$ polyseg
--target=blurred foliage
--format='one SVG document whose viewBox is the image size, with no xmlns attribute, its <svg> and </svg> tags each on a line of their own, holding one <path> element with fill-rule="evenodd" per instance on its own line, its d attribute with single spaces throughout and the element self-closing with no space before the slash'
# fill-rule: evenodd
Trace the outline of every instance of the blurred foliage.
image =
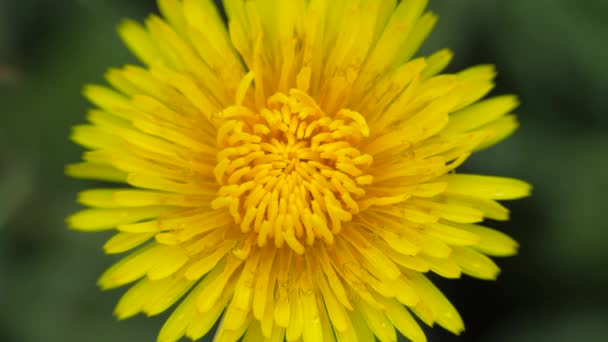
<svg viewBox="0 0 608 342">
<path fill-rule="evenodd" d="M 608 297 L 603 292 L 608 285 L 608 272 L 604 264 L 608 257 L 608 232 L 603 217 L 608 184 L 608 105 L 604 95 L 608 92 L 608 2 L 601 0 L 509 0 L 432 1 L 431 7 L 440 15 L 439 25 L 423 49 L 424 53 L 448 46 L 457 54 L 450 70 L 454 71 L 479 63 L 496 63 L 499 73 L 497 93 L 517 93 L 523 100 L 518 113 L 522 128 L 510 139 L 473 157 L 463 168 L 468 171 L 517 177 L 530 181 L 536 187 L 532 198 L 507 204 L 512 210 L 512 222 L 494 224 L 518 239 L 522 246 L 520 256 L 497 261 L 504 268 L 498 283 L 466 279 L 455 281 L 437 280 L 467 321 L 467 333 L 458 338 L 436 329 L 428 330 L 430 341 L 604 341 L 608 333 Z M 166 315 L 150 319 L 139 317 L 118 324 L 110 312 L 122 291 L 101 292 L 95 287 L 96 278 L 115 258 L 102 255 L 101 246 L 108 235 L 76 233 L 65 229 L 64 218 L 78 207 L 74 201 L 77 190 L 93 185 L 64 177 L 63 165 L 78 160 L 81 150 L 68 140 L 70 126 L 83 121 L 88 105 L 80 94 L 83 84 L 102 81 L 106 68 L 135 62 L 116 36 L 115 27 L 124 16 L 139 19 L 156 10 L 154 1 L 88 0 L 0 0 L 0 231 L 0 341 L 13 342 L 56 341 L 152 341 Z"/>
</svg>

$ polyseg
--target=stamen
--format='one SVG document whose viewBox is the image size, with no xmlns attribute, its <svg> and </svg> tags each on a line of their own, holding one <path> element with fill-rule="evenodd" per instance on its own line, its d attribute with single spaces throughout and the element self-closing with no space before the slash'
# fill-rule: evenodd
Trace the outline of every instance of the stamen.
<svg viewBox="0 0 608 342">
<path fill-rule="evenodd" d="M 328 244 L 334 243 L 334 236 L 342 231 L 344 222 L 348 222 L 359 210 L 359 200 L 363 200 L 366 191 L 361 186 L 371 183 L 373 177 L 366 172 L 373 161 L 371 155 L 361 153 L 358 146 L 362 139 L 369 136 L 369 129 L 363 115 L 347 109 L 338 110 L 335 115 L 325 114 L 314 100 L 301 90 L 293 89 L 288 94 L 277 93 L 269 98 L 266 106 L 256 114 L 239 104 L 226 109 L 216 117 L 225 120 L 218 129 L 217 142 L 222 149 L 217 155 L 218 162 L 214 174 L 221 187 L 211 207 L 226 210 L 243 232 L 255 232 L 257 244 L 264 247 L 271 239 L 277 248 L 286 245 L 298 254 L 303 254 L 305 245 L 312 245 L 317 238 Z M 247 89 L 251 76 L 241 84 L 243 89 Z"/>
</svg>

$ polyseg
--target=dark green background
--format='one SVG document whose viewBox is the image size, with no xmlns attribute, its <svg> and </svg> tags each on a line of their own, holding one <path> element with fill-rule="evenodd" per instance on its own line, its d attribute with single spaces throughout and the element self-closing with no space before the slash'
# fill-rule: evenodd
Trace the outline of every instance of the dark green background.
<svg viewBox="0 0 608 342">
<path fill-rule="evenodd" d="M 496 224 L 521 242 L 521 253 L 516 257 L 497 261 L 503 270 L 498 282 L 485 282 L 466 278 L 456 281 L 439 280 L 440 285 L 459 308 L 467 324 L 467 332 L 458 339 L 438 329 L 428 331 L 430 341 L 606 341 L 608 337 L 608 232 L 604 218 L 608 208 L 605 197 L 608 193 L 608 1 L 600 0 L 436 0 L 430 5 L 440 16 L 438 27 L 424 48 L 425 52 L 448 46 L 457 53 L 451 71 L 479 63 L 496 63 L 499 73 L 497 93 L 519 93 L 523 103 L 518 112 L 522 128 L 510 139 L 473 157 L 464 167 L 465 171 L 519 177 L 535 186 L 532 198 L 509 203 L 513 218 L 508 224 Z M 68 140 L 70 126 L 83 121 L 88 105 L 80 94 L 83 83 L 100 82 L 105 69 L 134 61 L 114 32 L 122 17 L 141 19 L 156 9 L 153 1 L 93 0 L 0 0 L 0 342 L 66 341 L 153 341 L 166 315 L 150 319 L 141 317 L 118 323 L 110 313 L 122 290 L 101 292 L 95 287 L 96 278 L 115 258 L 102 255 L 101 247 L 108 234 L 85 234 L 66 230 L 63 219 L 76 209 L 75 192 L 94 184 L 65 178 L 63 165 L 78 160 L 81 150 Z"/>
</svg>

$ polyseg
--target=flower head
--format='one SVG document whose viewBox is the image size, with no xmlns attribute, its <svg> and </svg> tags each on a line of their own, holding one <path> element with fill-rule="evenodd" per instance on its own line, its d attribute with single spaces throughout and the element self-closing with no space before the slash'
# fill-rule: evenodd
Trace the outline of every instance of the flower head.
<svg viewBox="0 0 608 342">
<path fill-rule="evenodd" d="M 396 341 L 398 332 L 415 342 L 426 339 L 414 317 L 429 325 L 437 324 L 456 334 L 465 328 L 457 311 L 424 274 L 430 271 L 451 279 L 465 274 L 482 279 L 494 279 L 500 270 L 488 256 L 507 256 L 516 253 L 517 245 L 509 236 L 478 224 L 486 218 L 506 221 L 509 212 L 496 201 L 528 196 L 530 186 L 515 179 L 454 173 L 455 169 L 477 150 L 487 147 L 508 136 L 518 126 L 511 112 L 518 104 L 513 95 L 480 100 L 493 88 L 494 68 L 481 65 L 456 74 L 440 74 L 452 56 L 446 49 L 425 58 L 411 59 L 437 19 L 425 11 L 425 0 L 336 0 L 224 0 L 228 25 L 210 0 L 159 0 L 162 18 L 151 16 L 143 26 L 128 20 L 119 25 L 120 36 L 145 66 L 127 66 L 107 72 L 109 86 L 87 86 L 84 93 L 97 108 L 88 113 L 89 124 L 75 127 L 71 138 L 88 149 L 82 163 L 68 166 L 67 173 L 75 177 L 115 182 L 121 186 L 82 191 L 79 202 L 91 207 L 68 218 L 72 228 L 87 231 L 118 230 L 103 248 L 108 254 L 133 251 L 105 272 L 98 282 L 104 290 L 136 282 L 120 300 L 115 312 L 120 319 L 143 313 L 156 316 L 181 300 L 161 330 L 158 341 L 202 338 L 220 321 L 216 341 L 235 341 L 244 335 L 245 341 L 374 341 Z"/>
</svg>

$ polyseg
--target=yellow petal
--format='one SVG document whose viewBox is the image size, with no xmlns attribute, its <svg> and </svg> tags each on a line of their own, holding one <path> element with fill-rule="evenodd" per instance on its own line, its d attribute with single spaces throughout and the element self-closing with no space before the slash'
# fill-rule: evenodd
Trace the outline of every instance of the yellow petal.
<svg viewBox="0 0 608 342">
<path fill-rule="evenodd" d="M 459 266 L 453 261 L 449 258 L 437 258 L 426 256 L 422 256 L 423 260 L 427 263 L 432 271 L 445 278 L 456 279 L 461 277 L 461 270 Z"/>
<path fill-rule="evenodd" d="M 171 96 L 177 95 L 171 87 L 155 77 L 151 71 L 137 66 L 127 65 L 120 71 L 120 75 L 133 86 L 136 90 L 126 94 L 132 95 L 132 102 L 139 109 L 145 111 L 146 107 L 142 105 L 142 101 L 146 101 L 148 98 L 143 94 L 146 94 L 162 101 L 170 101 Z"/>
<path fill-rule="evenodd" d="M 132 233 L 120 232 L 114 236 L 105 243 L 103 247 L 104 251 L 108 254 L 113 254 L 122 253 L 126 251 L 130 250 L 140 245 L 148 240 L 155 235 L 152 233 Z"/>
<path fill-rule="evenodd" d="M 411 32 L 414 28 L 417 21 L 427 4 L 428 0 L 409 0 L 400 2 L 392 15 L 376 45 L 367 60 L 365 68 L 363 70 L 363 74 L 367 73 L 373 75 L 391 66 L 396 62 L 402 61 L 407 56 L 403 56 L 402 60 L 397 60 L 398 55 L 406 47 L 414 44 L 406 45 Z"/>
<path fill-rule="evenodd" d="M 327 253 L 323 247 L 321 247 L 321 254 L 318 259 L 322 270 L 324 275 L 327 279 L 328 284 L 331 290 L 341 304 L 350 310 L 352 310 L 352 306 L 348 298 L 347 291 L 343 285 L 342 281 L 337 275 L 332 265 L 331 264 L 331 260 Z"/>
<path fill-rule="evenodd" d="M 451 248 L 445 243 L 440 240 L 429 235 L 424 233 L 418 232 L 412 229 L 408 229 L 403 231 L 404 237 L 420 247 L 420 252 L 432 257 L 441 258 L 446 258 L 451 252 Z"/>
<path fill-rule="evenodd" d="M 325 277 L 319 277 L 320 281 L 317 285 L 320 287 L 322 295 L 323 300 L 326 308 L 333 327 L 337 331 L 344 331 L 347 329 L 348 325 L 347 321 L 348 317 L 344 308 L 336 299 L 328 285 Z"/>
<path fill-rule="evenodd" d="M 476 209 L 482 212 L 485 217 L 495 220 L 504 221 L 509 219 L 509 210 L 505 207 L 496 201 L 491 199 L 482 198 L 469 196 L 450 193 L 443 201 L 446 203 L 452 203 L 461 206 L 468 206 Z"/>
<path fill-rule="evenodd" d="M 235 285 L 235 293 L 225 313 L 226 324 L 226 328 L 231 329 L 237 329 L 240 325 L 251 313 L 251 306 L 253 295 L 253 288 L 261 253 L 256 251 L 248 257 L 237 281 Z"/>
<path fill-rule="evenodd" d="M 217 62 L 225 61 L 229 65 L 234 67 L 232 72 L 243 72 L 240 63 L 236 63 L 236 57 L 234 50 L 230 44 L 226 26 L 217 9 L 211 1 L 189 0 L 185 0 L 183 7 L 185 17 L 189 25 L 204 38 L 199 41 L 196 40 L 192 42 L 195 47 L 203 59 L 205 59 L 210 66 L 222 66 L 216 62 L 209 61 L 210 55 L 215 55 L 221 59 Z M 209 47 L 205 48 L 205 42 L 209 42 Z"/>
<path fill-rule="evenodd" d="M 400 274 L 399 268 L 380 250 L 371 243 L 370 243 L 368 239 L 355 229 L 342 232 L 342 234 L 353 246 L 353 250 L 360 254 L 374 269 L 370 270 L 373 273 L 383 278 L 396 279 Z"/>
<path fill-rule="evenodd" d="M 129 318 L 141 312 L 143 307 L 156 293 L 156 284 L 147 278 L 143 278 L 130 288 L 120 299 L 114 311 L 114 313 L 120 320 Z"/>
<path fill-rule="evenodd" d="M 429 266 L 423 259 L 418 256 L 413 256 L 400 254 L 395 252 L 390 252 L 390 250 L 387 254 L 394 262 L 403 267 L 416 271 L 424 273 L 430 270 Z"/>
<path fill-rule="evenodd" d="M 464 324 L 458 312 L 448 300 L 435 286 L 434 284 L 423 275 L 415 272 L 407 272 L 407 277 L 410 282 L 411 280 L 411 285 L 416 291 L 427 308 L 432 311 L 433 315 L 435 318 L 436 322 L 447 330 L 458 335 L 464 331 Z"/>
<path fill-rule="evenodd" d="M 164 278 L 174 273 L 182 267 L 189 259 L 184 250 L 181 246 L 165 246 L 161 245 L 156 247 L 156 254 L 157 256 L 153 262 L 153 266 L 148 270 L 147 275 L 150 279 L 155 280 Z"/>
<path fill-rule="evenodd" d="M 84 205 L 93 207 L 104 208 L 116 208 L 121 206 L 114 201 L 113 195 L 117 189 L 92 189 L 83 191 L 78 194 L 78 202 Z"/>
<path fill-rule="evenodd" d="M 493 80 L 496 75 L 495 67 L 491 65 L 479 65 L 464 70 L 458 73 L 458 76 L 462 84 L 454 91 L 454 95 L 460 98 L 459 104 L 452 111 L 456 111 L 465 107 L 479 100 L 480 99 L 493 89 L 494 85 Z"/>
<path fill-rule="evenodd" d="M 119 150 L 124 147 L 121 140 L 118 137 L 99 128 L 91 125 L 77 125 L 72 128 L 71 140 L 89 149 L 102 149 Z"/>
<path fill-rule="evenodd" d="M 302 335 L 305 323 L 303 318 L 302 303 L 301 296 L 298 289 L 292 289 L 289 293 L 289 301 L 291 305 L 290 312 L 291 310 L 290 320 L 288 326 L 286 330 L 286 340 L 290 342 L 296 341 L 300 339 Z"/>
<path fill-rule="evenodd" d="M 467 230 L 480 237 L 480 240 L 471 248 L 473 248 L 485 254 L 493 256 L 504 257 L 516 254 L 519 246 L 517 242 L 507 235 L 499 231 L 478 225 L 468 224 L 461 224 L 456 226 L 460 228 L 460 229 Z"/>
<path fill-rule="evenodd" d="M 200 293 L 197 298 L 197 306 L 200 312 L 204 312 L 210 310 L 217 302 L 225 291 L 230 278 L 234 272 L 243 261 L 231 255 L 226 256 L 222 262 L 217 266 L 200 282 L 205 286 L 201 288 Z"/>
<path fill-rule="evenodd" d="M 443 129 L 442 134 L 450 134 L 464 132 L 472 130 L 494 121 L 511 111 L 519 105 L 518 97 L 511 95 L 505 95 L 488 99 L 477 103 L 460 110 L 450 115 L 449 124 Z"/>
<path fill-rule="evenodd" d="M 491 146 L 501 141 L 509 136 L 518 128 L 519 124 L 515 115 L 508 115 L 481 127 L 478 129 L 489 132 L 488 137 L 480 144 L 476 148 L 476 150 L 480 150 Z"/>
<path fill-rule="evenodd" d="M 189 281 L 183 278 L 181 273 L 177 273 L 171 277 L 165 278 L 157 281 L 156 289 L 154 292 L 154 296 L 148 298 L 147 303 L 143 306 L 142 310 L 146 315 L 151 316 L 157 315 L 163 312 L 184 296 L 190 289 L 194 285 L 194 281 Z"/>
<path fill-rule="evenodd" d="M 95 231 L 111 229 L 117 226 L 136 222 L 156 217 L 168 211 L 171 207 L 142 207 L 138 208 L 122 208 L 100 209 L 86 209 L 74 214 L 67 219 L 69 226 L 74 229 L 85 231 Z"/>
<path fill-rule="evenodd" d="M 437 238 L 451 245 L 469 246 L 477 243 L 480 239 L 478 236 L 468 231 L 460 229 L 449 224 L 438 223 L 434 223 L 425 226 L 425 230 L 428 234 Z"/>
<path fill-rule="evenodd" d="M 162 61 L 162 57 L 159 53 L 156 45 L 146 30 L 139 24 L 131 20 L 125 20 L 119 25 L 118 30 L 119 34 L 125 43 L 134 54 L 138 58 L 146 64 L 151 65 Z"/>
<path fill-rule="evenodd" d="M 262 333 L 260 323 L 255 320 L 253 320 L 250 324 L 243 338 L 242 342 L 253 342 L 264 341 L 265 339 Z M 290 338 L 286 339 L 291 342 Z"/>
<path fill-rule="evenodd" d="M 110 113 L 128 120 L 130 116 L 124 112 L 132 107 L 127 97 L 107 87 L 96 85 L 86 85 L 83 91 L 86 98 L 94 104 Z"/>
<path fill-rule="evenodd" d="M 406 337 L 413 342 L 426 342 L 427 340 L 424 333 L 418 324 L 404 306 L 394 300 L 389 299 L 385 299 L 384 302 L 386 312 L 389 319 L 398 330 Z"/>
<path fill-rule="evenodd" d="M 104 272 L 98 281 L 98 285 L 104 289 L 108 289 L 118 287 L 136 280 L 146 274 L 148 270 L 152 267 L 155 261 L 158 257 L 157 253 L 159 250 L 155 248 L 157 246 L 153 243 L 139 249 L 117 262 Z"/>
<path fill-rule="evenodd" d="M 416 305 L 416 306 L 410 308 L 413 313 L 423 322 L 424 322 L 427 326 L 432 327 L 434 326 L 436 317 L 435 318 L 435 313 L 432 312 L 428 305 L 428 304 L 423 301 L 419 301 Z"/>
<path fill-rule="evenodd" d="M 182 1 L 178 0 L 158 0 L 158 6 L 160 11 L 162 15 L 180 35 L 185 35 L 186 29 L 186 22 L 183 13 L 183 8 Z"/>
<path fill-rule="evenodd" d="M 198 260 L 188 267 L 185 276 L 188 279 L 194 280 L 199 279 L 204 275 L 214 269 L 221 259 L 228 253 L 229 253 L 236 244 L 236 241 L 224 241 L 214 249 L 214 251 L 210 254 L 205 256 L 201 256 Z"/>
<path fill-rule="evenodd" d="M 354 327 L 353 323 L 347 315 L 346 320 L 346 322 L 347 326 L 345 330 L 341 331 L 334 329 L 334 332 L 336 336 L 337 342 L 357 341 L 357 332 Z"/>
<path fill-rule="evenodd" d="M 336 342 L 334 331 L 332 327 L 330 319 L 329 319 L 327 311 L 323 302 L 320 295 L 316 297 L 316 305 L 318 308 L 320 325 L 322 333 L 322 341 L 332 342 Z"/>
<path fill-rule="evenodd" d="M 448 183 L 447 193 L 451 193 L 490 199 L 507 200 L 522 198 L 530 195 L 531 190 L 531 186 L 527 183 L 523 181 L 515 179 L 502 177 L 486 176 L 462 174 L 451 174 L 441 178 Z"/>
<path fill-rule="evenodd" d="M 129 95 L 133 95 L 138 93 L 139 91 L 136 85 L 132 84 L 123 74 L 122 70 L 115 68 L 110 68 L 104 75 L 105 78 L 111 86 L 123 93 Z"/>
<path fill-rule="evenodd" d="M 483 220 L 483 212 L 480 211 L 474 208 L 462 206 L 450 203 L 443 203 L 425 199 L 413 199 L 409 201 L 412 204 L 428 210 L 431 214 L 450 221 L 465 223 L 475 223 Z M 449 192 L 450 188 L 449 184 L 447 191 Z"/>
<path fill-rule="evenodd" d="M 185 332 L 186 336 L 193 340 L 197 340 L 201 338 L 209 332 L 217 322 L 223 312 L 233 293 L 234 286 L 228 286 L 228 287 L 219 300 L 207 311 L 201 312 L 193 308 L 196 312 L 193 316 Z M 197 290 L 204 288 L 200 286 L 193 291 L 193 294 L 186 299 L 192 302 L 190 305 L 196 306 L 196 297 L 199 293 Z"/>
<path fill-rule="evenodd" d="M 357 306 L 362 315 L 367 323 L 367 324 L 370 329 L 379 340 L 383 342 L 393 342 L 397 341 L 396 331 L 393 325 L 389 320 L 385 314 L 381 311 L 370 306 L 365 303 L 360 302 Z"/>
<path fill-rule="evenodd" d="M 373 333 L 368 326 L 366 321 L 359 310 L 350 311 L 350 315 L 357 337 L 357 341 L 362 342 L 375 342 L 376 340 Z"/>
<path fill-rule="evenodd" d="M 431 32 L 437 22 L 438 18 L 434 13 L 428 12 L 419 18 L 410 35 L 406 41 L 400 49 L 400 53 L 397 61 L 402 62 L 407 60 L 411 58 L 416 52 Z"/>
<path fill-rule="evenodd" d="M 178 340 L 185 334 L 193 340 L 199 339 L 203 336 L 214 326 L 225 307 L 232 294 L 234 286 L 228 285 L 220 300 L 209 310 L 203 313 L 197 310 L 197 299 L 201 292 L 206 286 L 205 282 L 201 281 L 181 303 L 170 316 L 161 329 L 158 338 L 158 342 L 174 342 Z"/>
<path fill-rule="evenodd" d="M 67 166 L 65 170 L 66 174 L 74 178 L 89 179 L 121 183 L 125 183 L 127 178 L 127 173 L 121 171 L 110 165 L 87 162 L 83 162 L 81 163 L 71 164 Z"/>
<path fill-rule="evenodd" d="M 406 278 L 402 275 L 389 285 L 389 286 L 393 287 L 397 301 L 404 305 L 409 306 L 414 306 L 420 299 L 413 289 L 409 286 Z"/>
<path fill-rule="evenodd" d="M 310 342 L 323 341 L 323 330 L 321 324 L 320 316 L 318 311 L 319 309 L 317 305 L 314 292 L 312 289 L 307 289 L 309 290 L 302 293 L 302 304 L 303 316 L 305 323 L 302 337 L 304 342 Z"/>
<path fill-rule="evenodd" d="M 482 254 L 470 248 L 464 247 L 454 247 L 450 259 L 457 263 L 465 274 L 481 279 L 490 280 L 495 280 L 500 272 L 500 270 L 496 264 L 489 258 Z"/>
<path fill-rule="evenodd" d="M 238 341 L 245 332 L 247 328 L 252 320 L 252 317 L 250 316 L 236 329 L 232 330 L 226 329 L 225 326 L 226 321 L 224 316 L 220 322 L 219 326 L 215 335 L 212 342 L 234 342 Z"/>
<path fill-rule="evenodd" d="M 164 192 L 140 190 L 133 190 L 126 188 L 119 188 L 115 189 L 99 189 L 87 190 L 80 193 L 78 199 L 80 203 L 89 206 L 103 208 L 134 207 L 140 207 L 166 205 L 186 207 L 194 207 L 201 206 L 207 202 L 208 198 L 201 196 L 189 196 Z"/>
<path fill-rule="evenodd" d="M 436 75 L 440 73 L 449 63 L 453 57 L 453 52 L 448 49 L 443 49 L 433 54 L 426 59 L 427 64 L 421 75 L 421 79 L 427 79 Z"/>
<path fill-rule="evenodd" d="M 273 267 L 275 260 L 275 256 L 276 250 L 273 248 L 269 248 L 264 250 L 260 263 L 260 268 L 258 272 L 258 276 L 255 283 L 255 289 L 253 301 L 253 311 L 255 319 L 261 320 L 264 316 L 268 293 L 268 289 L 272 286 L 276 278 L 276 274 L 272 272 Z"/>
</svg>

